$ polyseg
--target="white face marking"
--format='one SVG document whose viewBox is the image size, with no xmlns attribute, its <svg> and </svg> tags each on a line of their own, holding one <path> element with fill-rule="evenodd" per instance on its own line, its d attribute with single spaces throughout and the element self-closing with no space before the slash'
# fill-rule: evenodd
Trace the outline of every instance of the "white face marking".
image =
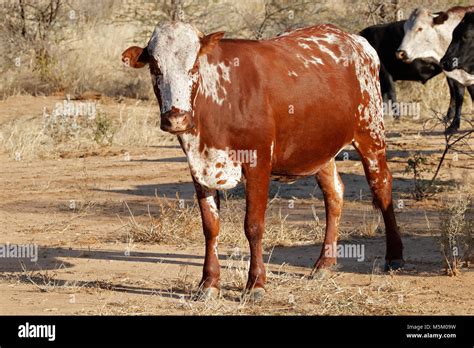
<svg viewBox="0 0 474 348">
<path fill-rule="evenodd" d="M 270 159 L 274 158 L 273 157 L 274 146 L 274 142 L 273 141 L 270 147 Z"/>
<path fill-rule="evenodd" d="M 455 70 L 448 72 L 449 71 L 444 71 L 444 72 L 447 76 L 456 80 L 465 86 L 469 86 L 474 84 L 474 75 L 468 73 L 464 70 L 460 69 L 455 69 Z"/>
<path fill-rule="evenodd" d="M 210 97 L 216 104 L 221 105 L 224 103 L 225 98 L 227 94 L 226 88 L 221 84 L 221 79 L 226 82 L 230 83 L 230 66 L 226 66 L 223 62 L 217 64 L 213 64 L 209 63 L 206 56 L 201 56 L 199 59 L 199 69 L 200 81 L 198 89 L 198 92 L 202 94 L 206 97 Z"/>
<path fill-rule="evenodd" d="M 449 17 L 443 24 L 434 24 L 433 20 L 437 15 L 431 13 L 426 9 L 420 8 L 413 11 L 409 18 L 404 25 L 405 34 L 399 49 L 406 52 L 409 61 L 419 58 L 432 58 L 439 62 L 446 51 L 452 39 L 452 32 L 462 19 L 460 15 L 448 12 Z"/>
<path fill-rule="evenodd" d="M 173 107 L 183 111 L 191 111 L 192 107 L 191 102 L 192 87 L 198 78 L 197 74 L 192 74 L 191 70 L 195 64 L 200 47 L 199 33 L 192 25 L 175 21 L 174 23 L 169 23 L 156 27 L 148 44 L 148 52 L 157 62 L 161 75 L 155 77 L 154 82 L 159 89 L 162 102 L 162 108 L 161 113 L 167 112 Z"/>
<path fill-rule="evenodd" d="M 199 135 L 185 134 L 179 135 L 182 142 L 188 161 L 191 172 L 196 181 L 204 187 L 215 189 L 230 189 L 236 186 L 239 182 L 242 176 L 242 172 L 241 163 L 237 161 L 233 161 L 229 155 L 229 153 L 224 150 L 209 148 L 205 145 L 202 152 L 199 151 L 200 140 Z"/>
</svg>

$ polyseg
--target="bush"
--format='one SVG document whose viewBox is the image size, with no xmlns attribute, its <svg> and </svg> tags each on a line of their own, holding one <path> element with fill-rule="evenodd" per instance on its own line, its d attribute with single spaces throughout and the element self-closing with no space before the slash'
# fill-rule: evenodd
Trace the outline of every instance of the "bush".
<svg viewBox="0 0 474 348">
<path fill-rule="evenodd" d="M 472 205 L 472 197 L 464 195 L 460 195 L 454 199 L 445 202 L 445 207 L 440 212 L 440 231 L 439 242 L 443 254 L 445 258 L 446 274 L 453 276 L 457 275 L 463 259 L 467 264 L 472 251 L 473 239 L 472 233 L 474 226 L 472 219 L 469 219 L 467 215 L 468 210 Z"/>
</svg>

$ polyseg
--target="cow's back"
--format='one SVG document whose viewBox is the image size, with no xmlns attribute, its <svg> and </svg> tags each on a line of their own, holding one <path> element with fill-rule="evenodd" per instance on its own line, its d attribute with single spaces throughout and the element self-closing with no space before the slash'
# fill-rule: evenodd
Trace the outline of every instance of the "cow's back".
<svg viewBox="0 0 474 348">
<path fill-rule="evenodd" d="M 285 69 L 282 74 L 261 74 L 269 87 L 278 85 L 282 88 L 274 89 L 270 97 L 269 104 L 277 107 L 274 112 L 276 139 L 276 147 L 274 163 L 275 175 L 293 175 L 312 174 L 341 148 L 352 140 L 355 126 L 355 115 L 361 96 L 358 77 L 356 73 L 354 58 L 360 59 L 355 50 L 355 43 L 349 35 L 331 26 L 325 25 L 311 28 L 303 33 L 298 31 L 267 41 L 274 49 L 276 58 L 272 63 L 271 71 L 278 71 L 278 67 Z M 315 144 L 326 144 L 323 149 Z"/>
<path fill-rule="evenodd" d="M 222 94 L 223 100 L 221 105 L 209 104 L 201 109 L 204 122 L 200 127 L 200 132 L 206 140 L 206 145 L 218 148 L 257 149 L 259 154 L 266 153 L 258 147 L 272 148 L 274 173 L 288 176 L 313 174 L 342 148 L 353 140 L 356 126 L 362 122 L 373 128 L 374 137 L 382 138 L 383 128 L 381 124 L 382 108 L 378 78 L 379 62 L 376 52 L 363 37 L 346 33 L 331 25 L 322 25 L 316 27 L 306 28 L 265 41 L 231 40 L 222 40 L 216 57 L 211 57 L 211 64 L 230 63 L 225 73 L 226 78 L 219 87 L 226 90 Z M 235 130 L 231 135 L 222 131 L 229 129 Z"/>
</svg>

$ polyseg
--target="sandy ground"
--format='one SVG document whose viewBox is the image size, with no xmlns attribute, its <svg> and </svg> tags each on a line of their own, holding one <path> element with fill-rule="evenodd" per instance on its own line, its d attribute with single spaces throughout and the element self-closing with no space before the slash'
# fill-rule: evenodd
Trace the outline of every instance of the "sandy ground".
<svg viewBox="0 0 474 348">
<path fill-rule="evenodd" d="M 406 269 L 394 274 L 381 274 L 385 248 L 383 228 L 372 235 L 360 234 L 361 227 L 377 221 L 377 213 L 372 211 L 369 191 L 361 165 L 352 149 L 347 150 L 350 159 L 338 162 L 338 167 L 346 187 L 344 213 L 341 224 L 342 242 L 364 245 L 366 258 L 360 262 L 353 258 L 339 259 L 339 269 L 318 279 L 307 278 L 320 249 L 320 242 L 300 241 L 267 247 L 266 257 L 269 273 L 267 295 L 261 304 L 253 304 L 239 298 L 245 280 L 248 254 L 245 245 L 220 244 L 219 253 L 222 267 L 222 290 L 220 300 L 202 303 L 194 301 L 203 261 L 203 239 L 187 243 L 169 245 L 133 242 L 126 238 L 130 217 L 127 205 L 137 218 L 157 214 L 157 205 L 163 196 L 193 200 L 193 190 L 186 162 L 177 144 L 140 147 L 112 146 L 86 155 L 70 153 L 64 158 L 50 158 L 16 161 L 6 152 L 0 153 L 0 243 L 22 244 L 31 243 L 39 246 L 38 262 L 15 258 L 0 258 L 0 314 L 314 314 L 474 314 L 472 291 L 474 280 L 473 268 L 465 268 L 457 278 L 443 275 L 443 257 L 434 237 L 439 228 L 439 210 L 443 205 L 441 194 L 421 202 L 414 201 L 411 196 L 412 180 L 404 171 L 410 151 L 421 150 L 433 162 L 442 151 L 443 139 L 441 129 L 423 131 L 423 120 L 406 119 L 400 122 L 387 121 L 389 165 L 394 176 L 394 198 L 405 245 Z M 268 211 L 281 211 L 292 228 L 313 219 L 313 209 L 324 223 L 324 208 L 320 191 L 311 177 L 291 185 L 272 183 L 271 197 L 277 197 Z M 14 119 L 41 117 L 43 107 L 52 105 L 62 98 L 14 97 L 0 103 L 0 126 Z M 450 153 L 440 175 L 441 188 L 457 196 L 456 182 L 465 182 L 462 193 L 473 192 L 472 179 L 473 160 L 461 153 L 455 160 Z M 242 190 L 239 186 L 230 198 L 238 206 L 243 206 Z M 112 110 L 116 105 L 110 99 L 104 107 Z M 233 233 L 244 235 L 237 227 Z M 291 199 L 295 207 L 288 207 Z"/>
</svg>

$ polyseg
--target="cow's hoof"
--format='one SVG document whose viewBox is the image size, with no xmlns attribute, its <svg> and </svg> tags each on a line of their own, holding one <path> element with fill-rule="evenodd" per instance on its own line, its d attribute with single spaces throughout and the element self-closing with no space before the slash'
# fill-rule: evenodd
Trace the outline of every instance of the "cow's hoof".
<svg viewBox="0 0 474 348">
<path fill-rule="evenodd" d="M 337 269 L 336 258 L 333 258 L 323 257 L 318 259 L 314 265 L 312 270 L 310 273 L 309 278 L 312 279 L 321 279 L 325 278 L 331 273 Z"/>
<path fill-rule="evenodd" d="M 243 299 L 247 298 L 250 302 L 257 303 L 262 301 L 265 295 L 265 291 L 266 292 L 264 288 L 258 287 L 259 288 L 254 288 L 250 290 L 248 289 L 245 290 L 243 294 Z"/>
<path fill-rule="evenodd" d="M 405 264 L 405 261 L 402 259 L 394 259 L 396 260 L 386 261 L 384 267 L 384 272 L 394 271 L 402 269 Z"/>
<path fill-rule="evenodd" d="M 309 275 L 309 279 L 321 280 L 329 278 L 337 269 L 337 265 L 333 265 L 328 267 L 320 268 L 313 268 Z"/>
<path fill-rule="evenodd" d="M 325 269 L 329 269 L 334 267 L 336 264 L 336 258 L 324 257 L 320 257 L 315 263 L 313 267 L 313 270 Z"/>
<path fill-rule="evenodd" d="M 219 297 L 219 293 L 220 293 L 219 289 L 215 287 L 207 287 L 209 288 L 204 288 L 200 291 L 199 292 L 196 299 L 199 301 L 204 301 L 215 300 Z"/>
</svg>

